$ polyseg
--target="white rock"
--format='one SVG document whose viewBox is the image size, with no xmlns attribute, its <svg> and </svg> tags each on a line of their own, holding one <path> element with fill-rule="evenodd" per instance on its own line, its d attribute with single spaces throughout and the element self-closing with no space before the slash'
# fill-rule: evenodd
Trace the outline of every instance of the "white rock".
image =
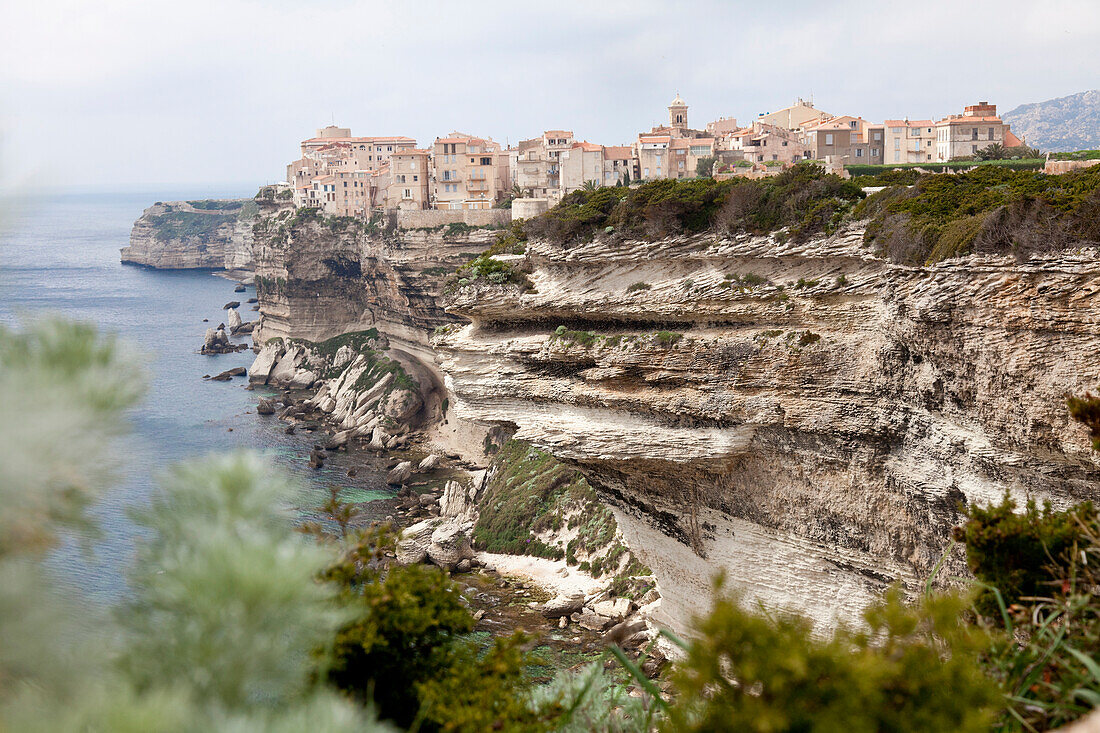
<svg viewBox="0 0 1100 733">
<path fill-rule="evenodd" d="M 387 483 L 394 485 L 402 485 L 412 474 L 412 465 L 410 461 L 403 461 L 393 468 L 387 476 Z"/>
<path fill-rule="evenodd" d="M 439 464 L 441 460 L 440 456 L 436 454 L 430 454 L 421 461 L 417 468 L 418 471 L 429 471 L 435 469 Z"/>
</svg>

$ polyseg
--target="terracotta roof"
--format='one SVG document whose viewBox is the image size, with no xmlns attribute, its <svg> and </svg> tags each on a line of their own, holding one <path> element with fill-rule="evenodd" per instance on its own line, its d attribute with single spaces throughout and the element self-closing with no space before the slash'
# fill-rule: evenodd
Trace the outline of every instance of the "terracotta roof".
<svg viewBox="0 0 1100 733">
<path fill-rule="evenodd" d="M 639 142 L 644 144 L 651 143 L 670 142 L 671 138 L 668 136 L 653 136 L 639 135 Z"/>
<path fill-rule="evenodd" d="M 603 151 L 604 147 L 600 145 L 586 141 L 581 141 L 579 142 L 575 142 L 572 146 L 573 149 L 582 149 L 587 152 Z"/>
<path fill-rule="evenodd" d="M 573 132 L 566 130 L 548 130 L 543 132 L 543 137 L 550 136 L 560 137 L 562 136 L 569 137 L 573 137 Z"/>
<path fill-rule="evenodd" d="M 1006 129 L 1004 135 L 1004 145 L 1007 147 L 1015 147 L 1024 145 L 1023 141 L 1008 129 Z"/>
<path fill-rule="evenodd" d="M 633 158 L 633 152 L 631 146 L 604 146 L 604 158 L 610 160 L 628 160 Z"/>
<path fill-rule="evenodd" d="M 432 151 L 428 149 L 408 148 L 404 148 L 394 152 L 393 156 L 402 155 L 429 155 Z"/>
<path fill-rule="evenodd" d="M 886 126 L 895 127 L 929 127 L 934 126 L 935 123 L 931 119 L 927 120 L 885 120 L 883 124 Z"/>
</svg>

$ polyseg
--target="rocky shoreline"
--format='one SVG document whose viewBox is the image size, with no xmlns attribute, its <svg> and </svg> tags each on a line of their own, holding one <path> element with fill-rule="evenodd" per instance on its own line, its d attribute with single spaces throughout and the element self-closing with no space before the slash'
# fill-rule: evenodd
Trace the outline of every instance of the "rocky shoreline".
<svg viewBox="0 0 1100 733">
<path fill-rule="evenodd" d="M 485 552 L 476 549 L 475 529 L 491 478 L 503 468 L 487 454 L 470 455 L 436 443 L 432 432 L 438 417 L 400 361 L 389 358 L 386 337 L 374 331 L 346 334 L 318 344 L 291 339 L 274 339 L 261 346 L 247 376 L 251 387 L 277 388 L 279 396 L 259 399 L 257 413 L 285 421 L 288 434 L 305 428 L 317 436 L 310 454 L 310 466 L 320 468 L 333 451 L 366 451 L 387 459 L 386 482 L 396 490 L 392 512 L 385 520 L 401 531 L 394 562 L 434 564 L 459 577 L 478 576 L 495 588 L 513 588 L 517 582 L 539 591 L 546 599 L 526 601 L 522 624 L 530 632 L 533 624 L 542 628 L 541 634 L 570 632 L 564 646 L 590 648 L 612 642 L 629 649 L 639 649 L 657 636 L 658 626 L 647 621 L 661 604 L 654 582 L 637 594 L 631 584 L 616 584 L 612 572 L 599 579 L 564 560 Z M 518 622 L 510 612 L 510 629 Z M 493 618 L 491 608 L 478 609 Z M 496 590 L 480 591 L 493 598 Z M 620 595 L 623 586 L 630 597 Z"/>
</svg>

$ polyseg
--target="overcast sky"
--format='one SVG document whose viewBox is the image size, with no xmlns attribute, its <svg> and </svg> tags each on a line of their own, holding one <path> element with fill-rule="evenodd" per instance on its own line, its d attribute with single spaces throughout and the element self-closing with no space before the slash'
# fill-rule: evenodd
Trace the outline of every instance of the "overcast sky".
<svg viewBox="0 0 1100 733">
<path fill-rule="evenodd" d="M 748 2 L 674 2 L 601 0 L 530 2 L 247 0 L 3 0 L 0 52 L 0 178 L 6 186 L 91 187 L 114 190 L 161 186 L 252 185 L 283 179 L 284 165 L 296 156 L 297 142 L 332 120 L 360 135 L 409 135 L 424 144 L 455 129 L 513 143 L 548 129 L 571 128 L 578 138 L 618 145 L 665 119 L 665 107 L 678 91 L 690 105 L 689 120 L 695 127 L 722 115 L 745 121 L 809 95 L 825 111 L 873 119 L 940 117 L 981 99 L 996 103 L 1003 110 L 1100 86 L 1100 3 L 1095 0 L 866 2 L 755 0 Z"/>
</svg>

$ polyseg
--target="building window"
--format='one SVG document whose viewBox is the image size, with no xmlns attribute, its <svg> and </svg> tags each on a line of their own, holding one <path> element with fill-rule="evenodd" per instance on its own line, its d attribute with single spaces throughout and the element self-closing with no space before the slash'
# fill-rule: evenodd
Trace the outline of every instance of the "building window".
<svg viewBox="0 0 1100 733">
<path fill-rule="evenodd" d="M 833 134 L 829 133 L 826 133 L 825 138 L 825 144 L 828 145 L 833 145 Z"/>
<path fill-rule="evenodd" d="M 858 149 L 857 147 L 856 152 L 856 157 L 863 157 L 863 149 Z"/>
</svg>

